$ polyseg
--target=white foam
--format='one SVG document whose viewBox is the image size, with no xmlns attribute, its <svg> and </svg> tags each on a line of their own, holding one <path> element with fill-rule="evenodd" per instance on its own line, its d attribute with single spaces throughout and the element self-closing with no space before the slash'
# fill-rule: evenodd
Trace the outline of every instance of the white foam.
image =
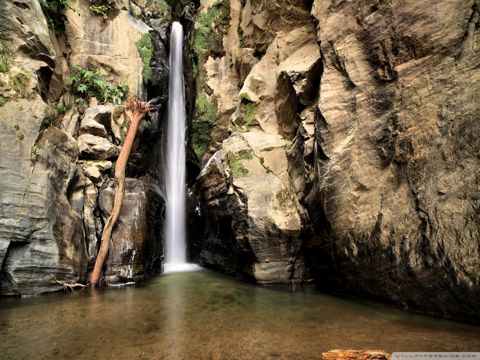
<svg viewBox="0 0 480 360">
<path fill-rule="evenodd" d="M 201 270 L 201 267 L 195 264 L 189 263 L 165 263 L 164 266 L 164 274 L 176 273 L 187 272 L 192 272 Z"/>
</svg>

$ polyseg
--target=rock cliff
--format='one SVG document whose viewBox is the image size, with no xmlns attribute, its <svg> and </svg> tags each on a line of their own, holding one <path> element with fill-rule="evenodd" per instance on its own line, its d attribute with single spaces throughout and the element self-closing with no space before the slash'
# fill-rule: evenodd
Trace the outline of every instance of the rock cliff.
<svg viewBox="0 0 480 360">
<path fill-rule="evenodd" d="M 63 5 L 55 1 L 17 0 L 0 3 L 0 215 L 0 295 L 29 295 L 61 289 L 52 279 L 68 282 L 84 282 L 95 259 L 104 220 L 111 207 L 113 167 L 128 125 L 125 109 L 118 103 L 129 93 L 147 99 L 156 97 L 161 106 L 166 99 L 167 57 L 165 45 L 170 10 L 167 4 L 123 1 L 94 1 L 80 0 Z M 105 269 L 105 282 L 110 285 L 141 281 L 152 274 L 160 272 L 163 253 L 161 240 L 163 217 L 163 196 L 157 185 L 162 175 L 158 170 L 161 153 L 161 112 L 142 125 L 129 164 L 126 199 L 119 225 L 113 235 L 114 246 Z M 133 227 L 129 220 L 132 216 L 136 218 Z M 159 56 L 153 62 L 153 52 Z"/>
<path fill-rule="evenodd" d="M 198 15 L 195 47 L 199 63 L 197 86 L 197 112 L 192 125 L 193 145 L 204 166 L 197 185 L 207 224 L 204 239 L 194 238 L 195 248 L 202 263 L 229 272 L 245 273 L 262 283 L 287 283 L 313 277 L 321 287 L 363 294 L 393 302 L 408 308 L 464 319 L 479 320 L 480 299 L 479 193 L 480 143 L 478 139 L 480 108 L 475 100 L 480 89 L 479 52 L 479 6 L 476 1 L 444 0 L 431 4 L 415 1 L 305 1 L 224 0 L 204 1 Z"/>
</svg>

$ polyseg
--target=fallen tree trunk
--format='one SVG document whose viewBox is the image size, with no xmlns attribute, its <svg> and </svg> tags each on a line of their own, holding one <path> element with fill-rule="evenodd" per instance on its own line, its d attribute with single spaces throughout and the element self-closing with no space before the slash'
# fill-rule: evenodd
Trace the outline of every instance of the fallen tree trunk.
<svg viewBox="0 0 480 360">
<path fill-rule="evenodd" d="M 115 195 L 113 207 L 110 215 L 103 230 L 101 240 L 101 245 L 98 253 L 93 271 L 90 278 L 90 286 L 97 286 L 99 282 L 102 269 L 108 253 L 111 236 L 114 227 L 120 215 L 124 197 L 125 189 L 125 173 L 126 167 L 131 150 L 138 128 L 146 113 L 153 110 L 154 106 L 140 101 L 133 97 L 127 98 L 126 106 L 128 110 L 132 111 L 132 116 L 130 119 L 130 125 L 127 134 L 116 163 L 114 180 L 116 184 L 115 191 Z"/>
</svg>

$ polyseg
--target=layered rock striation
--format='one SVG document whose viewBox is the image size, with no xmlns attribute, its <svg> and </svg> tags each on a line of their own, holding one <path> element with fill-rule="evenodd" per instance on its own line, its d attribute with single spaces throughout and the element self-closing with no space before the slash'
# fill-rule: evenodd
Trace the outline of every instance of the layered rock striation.
<svg viewBox="0 0 480 360">
<path fill-rule="evenodd" d="M 160 12 L 156 3 L 147 8 L 146 4 L 120 1 L 108 4 L 106 14 L 93 13 L 90 1 L 82 0 L 53 13 L 33 0 L 0 3 L 0 262 L 0 295 L 29 295 L 62 289 L 55 280 L 70 283 L 86 281 L 89 270 L 94 263 L 104 222 L 109 210 L 114 165 L 128 125 L 128 117 L 123 106 L 118 104 L 127 93 L 143 97 L 157 97 L 161 106 L 167 97 L 165 80 L 168 73 L 164 41 L 168 6 Z M 163 254 L 161 234 L 163 219 L 163 196 L 157 184 L 162 175 L 159 171 L 161 140 L 161 112 L 141 126 L 129 165 L 126 200 L 117 231 L 113 235 L 113 247 L 106 268 L 105 282 L 109 285 L 138 282 L 160 271 Z M 159 55 L 151 66 L 151 51 Z M 97 99 L 87 99 L 92 93 Z M 135 226 L 130 226 L 133 216 Z"/>
<path fill-rule="evenodd" d="M 406 307 L 465 319 L 478 320 L 480 273 L 476 264 L 480 258 L 478 213 L 479 209 L 479 158 L 480 142 L 473 134 L 478 130 L 480 107 L 473 99 L 480 88 L 478 27 L 479 11 L 477 2 L 441 1 L 432 6 L 412 1 L 370 4 L 366 6 L 315 1 L 311 12 L 318 22 L 318 36 L 321 43 L 324 67 L 318 104 L 319 116 L 316 127 L 316 155 L 315 184 L 306 201 L 316 234 L 308 243 L 311 268 L 323 284 L 390 300 Z"/>
<path fill-rule="evenodd" d="M 243 273 L 262 284 L 281 284 L 303 281 L 305 270 L 302 241 L 307 222 L 307 213 L 298 196 L 305 190 L 303 158 L 313 151 L 312 145 L 305 151 L 304 143 L 313 136 L 312 108 L 318 89 L 318 79 L 321 69 L 320 51 L 307 4 L 302 2 L 286 6 L 276 2 L 236 1 L 203 2 L 199 12 L 199 26 L 194 45 L 199 54 L 199 79 L 197 83 L 197 112 L 193 122 L 193 147 L 206 164 L 199 178 L 200 195 L 210 231 L 197 247 L 202 264 L 231 272 Z M 214 52 L 203 44 L 216 44 L 221 47 Z M 212 24 L 208 31 L 201 27 L 211 20 Z M 200 126 L 207 121 L 215 125 L 209 128 Z M 205 145 L 201 135 L 212 137 Z"/>
<path fill-rule="evenodd" d="M 289 282 L 297 277 L 306 279 L 305 270 L 323 287 L 371 296 L 393 302 L 409 308 L 452 317 L 478 321 L 480 283 L 479 260 L 479 161 L 480 145 L 478 138 L 480 107 L 475 99 L 479 89 L 479 4 L 475 1 L 440 1 L 433 5 L 414 1 L 367 2 L 231 0 L 204 2 L 198 22 L 215 7 L 229 9 L 223 20 L 212 17 L 219 49 L 200 52 L 199 94 L 214 110 L 216 116 L 207 148 L 200 152 L 204 168 L 198 182 L 205 215 L 210 223 L 200 256 L 206 265 L 249 274 L 259 282 Z M 278 169 L 272 169 L 266 154 L 272 150 Z M 205 118 L 203 102 L 194 122 Z M 288 200 L 285 206 L 277 206 L 281 193 Z M 286 227 L 278 224 L 287 218 Z"/>
</svg>

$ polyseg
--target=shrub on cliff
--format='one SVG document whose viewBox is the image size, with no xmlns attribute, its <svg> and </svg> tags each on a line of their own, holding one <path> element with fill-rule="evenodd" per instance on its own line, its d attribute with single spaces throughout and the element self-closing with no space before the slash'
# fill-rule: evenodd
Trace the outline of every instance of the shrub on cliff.
<svg viewBox="0 0 480 360">
<path fill-rule="evenodd" d="M 112 102 L 118 104 L 124 99 L 128 92 L 128 87 L 108 82 L 106 80 L 107 73 L 101 70 L 99 71 L 93 71 L 77 66 L 73 66 L 73 73 L 74 75 L 70 77 L 72 91 L 75 96 L 80 99 L 87 100 L 92 97 L 95 97 L 98 101 L 106 103 L 107 102 Z"/>
</svg>

